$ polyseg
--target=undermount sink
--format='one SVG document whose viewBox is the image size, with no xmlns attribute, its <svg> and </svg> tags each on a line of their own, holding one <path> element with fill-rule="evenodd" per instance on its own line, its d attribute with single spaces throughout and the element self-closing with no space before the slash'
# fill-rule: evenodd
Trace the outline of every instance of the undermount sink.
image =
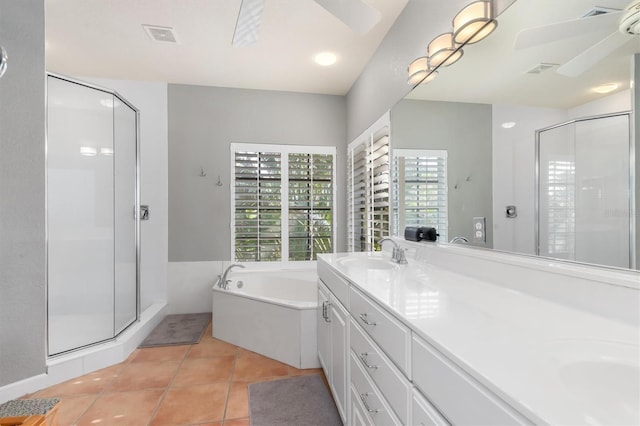
<svg viewBox="0 0 640 426">
<path fill-rule="evenodd" d="M 552 362 L 556 363 L 557 377 L 573 400 L 584 408 L 584 419 L 586 423 L 599 423 L 604 420 L 618 424 L 640 424 L 640 367 L 639 363 L 640 349 L 636 344 L 596 340 L 567 339 L 555 342 L 552 352 Z M 601 410 L 606 406 L 605 413 Z"/>
<path fill-rule="evenodd" d="M 389 259 L 380 257 L 379 258 L 367 257 L 346 257 L 338 260 L 341 265 L 350 268 L 375 269 L 381 270 L 385 270 L 398 269 L 398 265 L 394 263 Z"/>
</svg>

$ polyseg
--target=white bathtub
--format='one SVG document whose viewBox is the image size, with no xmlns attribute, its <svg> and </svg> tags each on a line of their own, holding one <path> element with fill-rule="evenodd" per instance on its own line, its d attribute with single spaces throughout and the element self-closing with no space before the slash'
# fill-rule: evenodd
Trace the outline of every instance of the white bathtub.
<svg viewBox="0 0 640 426">
<path fill-rule="evenodd" d="M 320 367 L 317 355 L 316 328 L 317 288 L 315 267 L 314 269 L 276 270 L 258 270 L 236 269 L 229 273 L 229 291 L 213 287 L 213 336 L 217 338 L 277 360 L 300 369 Z"/>
</svg>

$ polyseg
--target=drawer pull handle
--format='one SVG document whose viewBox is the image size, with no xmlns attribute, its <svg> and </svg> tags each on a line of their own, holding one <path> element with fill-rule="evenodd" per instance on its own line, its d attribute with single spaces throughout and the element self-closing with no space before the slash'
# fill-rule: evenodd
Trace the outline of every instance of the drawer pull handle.
<svg viewBox="0 0 640 426">
<path fill-rule="evenodd" d="M 376 365 L 372 365 L 368 364 L 367 358 L 368 354 L 366 351 L 365 353 L 361 353 L 359 357 L 362 362 L 367 368 L 372 369 L 376 369 L 379 367 Z"/>
<path fill-rule="evenodd" d="M 368 315 L 365 313 L 363 313 L 359 315 L 359 316 L 363 323 L 370 326 L 376 326 L 376 322 L 368 320 Z"/>
<path fill-rule="evenodd" d="M 322 315 L 325 321 L 325 322 L 330 323 L 331 321 L 328 316 L 328 309 L 331 304 L 331 303 L 327 301 L 323 301 L 322 308 Z"/>
<path fill-rule="evenodd" d="M 369 394 L 367 393 L 362 393 L 360 396 L 362 402 L 366 410 L 370 413 L 378 413 L 379 411 L 378 409 L 374 409 L 370 408 L 366 400 Z"/>
</svg>

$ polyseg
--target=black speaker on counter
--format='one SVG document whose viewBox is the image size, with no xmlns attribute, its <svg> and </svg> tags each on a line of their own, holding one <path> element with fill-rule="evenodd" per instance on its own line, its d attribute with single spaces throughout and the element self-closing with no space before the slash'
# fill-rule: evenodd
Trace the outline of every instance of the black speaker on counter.
<svg viewBox="0 0 640 426">
<path fill-rule="evenodd" d="M 436 241 L 439 235 L 434 227 L 406 227 L 405 229 L 404 236 L 405 240 L 411 241 L 415 241 L 415 242 L 424 240 L 427 241 Z"/>
</svg>

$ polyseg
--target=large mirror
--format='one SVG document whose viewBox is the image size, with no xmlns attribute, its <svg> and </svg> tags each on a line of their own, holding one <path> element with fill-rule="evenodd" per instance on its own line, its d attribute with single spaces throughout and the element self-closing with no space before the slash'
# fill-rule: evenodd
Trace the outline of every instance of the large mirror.
<svg viewBox="0 0 640 426">
<path fill-rule="evenodd" d="M 601 265 L 636 269 L 638 264 L 638 214 L 635 208 L 639 162 L 633 157 L 633 63 L 640 51 L 640 36 L 620 34 L 618 26 L 629 0 L 600 0 L 596 3 L 583 0 L 517 0 L 500 14 L 497 29 L 487 38 L 476 44 L 464 46 L 462 59 L 448 67 L 440 67 L 438 77 L 426 84 L 421 84 L 391 109 L 391 137 L 394 159 L 394 195 L 395 235 L 402 235 L 403 210 L 416 188 L 415 178 L 427 163 L 432 177 L 438 171 L 445 172 L 440 181 L 445 187 L 447 225 L 439 240 L 517 253 L 544 256 Z"/>
</svg>

